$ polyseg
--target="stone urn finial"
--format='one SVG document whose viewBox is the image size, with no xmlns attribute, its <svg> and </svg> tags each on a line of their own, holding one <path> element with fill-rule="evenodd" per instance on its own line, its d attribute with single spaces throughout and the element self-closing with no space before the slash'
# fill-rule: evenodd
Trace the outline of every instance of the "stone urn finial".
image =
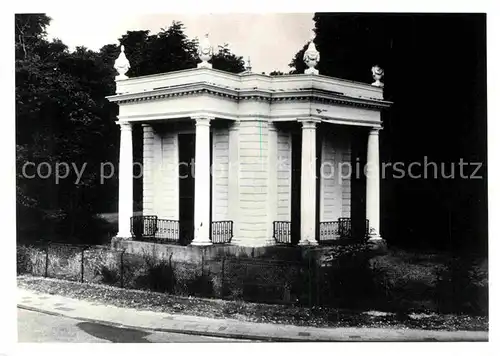
<svg viewBox="0 0 500 356">
<path fill-rule="evenodd" d="M 213 53 L 213 49 L 209 41 L 208 37 L 208 33 L 207 33 L 200 43 L 198 47 L 198 54 L 202 62 L 198 64 L 198 68 L 212 68 L 212 65 L 208 62 L 212 57 Z"/>
<path fill-rule="evenodd" d="M 128 79 L 128 75 L 127 77 L 126 74 L 130 68 L 130 64 L 125 54 L 123 45 L 121 45 L 121 51 L 118 57 L 115 61 L 114 66 L 119 75 L 115 77 L 115 80 L 121 80 Z"/>
<path fill-rule="evenodd" d="M 314 67 L 319 63 L 320 59 L 320 54 L 317 50 L 313 41 L 312 39 L 309 43 L 308 47 L 304 54 L 303 59 L 305 63 L 308 67 L 305 71 L 304 73 L 307 74 L 312 74 L 316 75 L 320 72 Z"/>
<path fill-rule="evenodd" d="M 384 83 L 381 82 L 381 80 L 384 75 L 384 70 L 377 65 L 376 65 L 371 68 L 373 79 L 376 81 L 372 83 L 372 86 L 374 86 L 382 88 L 384 87 Z"/>
</svg>

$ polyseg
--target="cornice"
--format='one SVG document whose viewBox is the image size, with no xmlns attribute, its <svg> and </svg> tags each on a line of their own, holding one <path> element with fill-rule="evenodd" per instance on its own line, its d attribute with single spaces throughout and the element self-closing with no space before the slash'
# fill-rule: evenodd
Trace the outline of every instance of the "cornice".
<svg viewBox="0 0 500 356">
<path fill-rule="evenodd" d="M 343 105 L 378 110 L 390 107 L 391 102 L 378 99 L 371 99 L 348 96 L 341 93 L 334 92 L 318 89 L 295 89 L 281 91 L 277 91 L 261 89 L 247 90 L 249 89 L 237 90 L 218 86 L 211 83 L 204 82 L 163 88 L 155 88 L 154 90 L 116 95 L 107 97 L 108 101 L 124 104 L 173 98 L 187 96 L 209 95 L 239 102 L 255 100 L 258 101 L 265 101 L 272 103 L 303 101 L 310 101 L 328 104 Z"/>
</svg>

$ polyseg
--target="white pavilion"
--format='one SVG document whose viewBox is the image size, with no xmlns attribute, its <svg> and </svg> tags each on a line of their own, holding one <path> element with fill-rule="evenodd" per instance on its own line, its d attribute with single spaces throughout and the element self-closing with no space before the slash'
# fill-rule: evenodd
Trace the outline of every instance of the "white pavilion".
<svg viewBox="0 0 500 356">
<path fill-rule="evenodd" d="M 383 241 L 380 232 L 379 132 L 382 127 L 381 112 L 392 104 L 383 98 L 382 70 L 376 66 L 372 70 L 375 82 L 371 84 L 350 81 L 321 75 L 315 68 L 321 57 L 311 41 L 303 59 L 309 68 L 302 74 L 275 76 L 253 73 L 250 68 L 238 74 L 212 69 L 210 62 L 212 50 L 207 36 L 200 44 L 199 53 L 202 61 L 196 68 L 131 78 L 125 76 L 130 67 L 123 48 L 115 66 L 119 74 L 116 78 L 116 94 L 107 98 L 119 105 L 118 124 L 121 130 L 119 169 L 119 238 L 195 245 L 230 244 L 245 246 L 264 246 L 278 244 L 312 245 L 351 238 L 366 238 L 372 241 Z M 132 130 L 143 130 L 143 210 L 140 215 L 134 214 Z M 358 178 L 345 172 L 353 169 L 361 153 L 368 168 L 366 177 Z"/>
</svg>

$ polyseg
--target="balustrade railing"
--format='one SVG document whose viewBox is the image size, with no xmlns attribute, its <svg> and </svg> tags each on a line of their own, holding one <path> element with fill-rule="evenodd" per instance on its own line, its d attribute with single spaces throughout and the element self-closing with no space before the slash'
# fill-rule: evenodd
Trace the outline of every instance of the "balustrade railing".
<svg viewBox="0 0 500 356">
<path fill-rule="evenodd" d="M 179 225 L 179 221 L 175 220 L 159 219 L 157 216 L 151 215 L 131 217 L 131 232 L 134 239 L 141 240 L 151 240 L 157 242 L 179 242 L 180 232 Z M 327 221 L 319 223 L 319 243 L 326 243 L 332 241 L 341 239 L 352 238 L 352 222 L 351 218 L 340 218 L 336 221 Z M 211 223 L 211 240 L 213 244 L 223 244 L 231 242 L 233 235 L 233 221 L 215 221 Z M 273 221 L 273 237 L 277 244 L 292 244 L 291 233 L 291 222 L 287 221 Z M 369 233 L 369 221 L 366 219 L 365 238 Z"/>
<path fill-rule="evenodd" d="M 291 238 L 291 222 L 287 221 L 274 221 L 273 224 L 273 237 L 278 244 L 290 244 L 292 243 Z"/>
<path fill-rule="evenodd" d="M 211 240 L 213 244 L 221 244 L 230 243 L 233 236 L 233 221 L 213 221 L 211 225 Z"/>
<path fill-rule="evenodd" d="M 131 232 L 133 237 L 138 238 L 153 238 L 157 232 L 157 228 L 158 220 L 157 216 L 149 215 L 145 216 L 134 216 L 130 218 L 131 222 Z"/>
<path fill-rule="evenodd" d="M 338 227 L 339 225 L 338 231 L 340 238 L 348 238 L 352 237 L 352 227 L 351 218 L 339 218 L 338 221 Z"/>
<path fill-rule="evenodd" d="M 146 216 L 135 216 L 131 218 L 131 233 L 135 240 L 150 240 L 156 242 L 177 242 L 179 239 L 179 221 L 175 220 L 160 219 L 156 216 L 152 215 Z"/>
<path fill-rule="evenodd" d="M 353 237 L 352 222 L 352 218 L 340 218 L 336 221 L 332 221 L 320 222 L 319 229 L 319 242 L 328 242 L 341 239 L 351 238 Z M 366 220 L 365 231 L 365 237 L 367 237 L 369 232 L 369 222 L 370 221 Z"/>
<path fill-rule="evenodd" d="M 320 222 L 319 227 L 319 243 L 329 241 L 336 240 L 340 238 L 339 229 L 339 221 L 329 221 L 325 222 Z"/>
<path fill-rule="evenodd" d="M 179 221 L 174 220 L 158 219 L 158 230 L 155 236 L 156 239 L 173 242 L 178 242 L 180 234 L 179 231 Z"/>
</svg>

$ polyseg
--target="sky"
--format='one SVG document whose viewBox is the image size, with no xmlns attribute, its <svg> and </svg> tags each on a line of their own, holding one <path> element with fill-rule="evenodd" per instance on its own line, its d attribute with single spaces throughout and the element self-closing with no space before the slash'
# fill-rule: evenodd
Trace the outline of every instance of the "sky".
<svg viewBox="0 0 500 356">
<path fill-rule="evenodd" d="M 185 32 L 189 38 L 201 37 L 208 32 L 210 41 L 215 50 L 219 44 L 228 43 L 232 52 L 246 59 L 250 57 L 253 71 L 259 73 L 264 72 L 268 73 L 274 70 L 289 71 L 289 64 L 294 56 L 313 35 L 312 29 L 314 28 L 313 13 L 285 13 L 207 14 L 154 14 L 124 15 L 111 17 L 107 14 L 96 14 L 92 16 L 92 26 L 88 26 L 88 17 L 69 13 L 49 13 L 48 14 L 53 20 L 47 30 L 49 38 L 59 38 L 72 50 L 77 46 L 84 46 L 93 50 L 98 50 L 106 44 L 118 43 L 118 38 L 130 30 L 150 30 L 152 34 L 158 32 L 162 28 L 168 28 L 174 20 L 182 22 L 185 26 Z"/>
</svg>

